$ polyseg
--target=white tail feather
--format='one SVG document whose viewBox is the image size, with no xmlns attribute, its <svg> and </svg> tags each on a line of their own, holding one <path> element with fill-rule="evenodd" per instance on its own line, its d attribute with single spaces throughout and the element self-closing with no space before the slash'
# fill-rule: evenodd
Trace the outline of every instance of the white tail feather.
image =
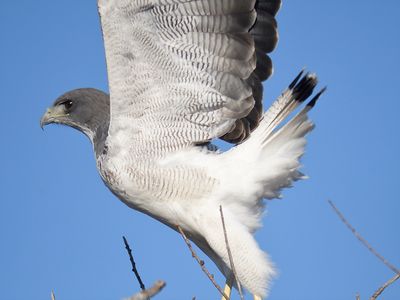
<svg viewBox="0 0 400 300">
<path fill-rule="evenodd" d="M 250 292 L 264 296 L 266 295 L 268 284 L 274 273 L 274 268 L 268 258 L 259 248 L 251 234 L 260 226 L 263 209 L 262 198 L 280 198 L 280 192 L 282 188 L 290 186 L 293 181 L 306 178 L 299 170 L 300 164 L 299 159 L 303 155 L 306 142 L 305 135 L 315 127 L 306 115 L 315 103 L 323 91 L 319 93 L 296 115 L 283 126 L 277 129 L 281 122 L 287 118 L 312 92 L 317 82 L 316 76 L 307 74 L 297 83 L 303 73 L 301 73 L 290 87 L 283 93 L 266 113 L 259 126 L 244 143 L 219 156 L 219 163 L 212 165 L 216 167 L 211 171 L 220 182 L 220 188 L 214 195 L 214 199 L 218 199 L 226 212 L 226 222 L 230 224 L 231 230 L 243 232 L 238 236 L 247 236 L 247 240 L 236 241 L 233 236 L 235 263 L 239 279 L 244 278 L 250 278 L 248 273 L 251 268 L 252 279 L 241 282 Z M 226 264 L 227 261 L 223 243 L 216 240 L 211 240 L 211 236 L 207 240 L 221 257 Z"/>
</svg>

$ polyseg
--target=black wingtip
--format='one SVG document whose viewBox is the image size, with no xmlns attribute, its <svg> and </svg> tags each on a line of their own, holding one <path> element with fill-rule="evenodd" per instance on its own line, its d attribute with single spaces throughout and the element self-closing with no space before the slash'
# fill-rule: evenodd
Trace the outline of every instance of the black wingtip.
<svg viewBox="0 0 400 300">
<path fill-rule="evenodd" d="M 291 89 L 293 89 L 296 85 L 300 78 L 301 78 L 305 71 L 305 68 L 303 68 L 293 81 L 291 83 L 288 88 Z"/>
<path fill-rule="evenodd" d="M 319 91 L 307 104 L 307 106 L 311 108 L 314 107 L 314 106 L 320 97 L 327 89 L 327 87 L 325 87 Z"/>
<path fill-rule="evenodd" d="M 296 102 L 297 101 L 302 102 L 306 100 L 312 94 L 314 89 L 318 82 L 318 79 L 315 73 L 306 73 L 294 87 L 292 91 L 293 96 Z"/>
</svg>

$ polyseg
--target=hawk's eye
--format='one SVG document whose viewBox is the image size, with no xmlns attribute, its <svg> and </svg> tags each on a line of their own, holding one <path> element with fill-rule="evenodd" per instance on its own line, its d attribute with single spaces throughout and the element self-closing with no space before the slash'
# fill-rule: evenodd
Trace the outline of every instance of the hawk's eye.
<svg viewBox="0 0 400 300">
<path fill-rule="evenodd" d="M 60 103 L 60 105 L 63 105 L 68 112 L 71 108 L 72 108 L 73 104 L 72 100 L 68 99 L 65 100 Z"/>
</svg>

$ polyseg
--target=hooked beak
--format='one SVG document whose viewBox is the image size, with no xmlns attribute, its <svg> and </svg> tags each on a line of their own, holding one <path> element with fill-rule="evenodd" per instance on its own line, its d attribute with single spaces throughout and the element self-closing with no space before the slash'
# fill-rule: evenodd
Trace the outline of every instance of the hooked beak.
<svg viewBox="0 0 400 300">
<path fill-rule="evenodd" d="M 42 117 L 40 121 L 40 126 L 43 131 L 45 126 L 48 124 L 52 123 L 52 121 L 54 118 L 52 116 L 52 109 L 50 108 L 48 108 L 45 113 Z"/>
<path fill-rule="evenodd" d="M 53 123 L 58 123 L 60 122 L 60 118 L 66 117 L 67 115 L 61 108 L 57 107 L 50 107 L 52 108 L 48 108 L 45 113 L 42 117 L 40 121 L 40 126 L 42 129 L 43 130 L 46 125 Z"/>
</svg>

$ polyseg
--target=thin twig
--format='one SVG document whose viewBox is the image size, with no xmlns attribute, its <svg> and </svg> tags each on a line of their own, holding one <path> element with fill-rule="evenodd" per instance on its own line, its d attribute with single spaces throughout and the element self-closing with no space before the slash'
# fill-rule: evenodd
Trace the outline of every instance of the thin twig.
<svg viewBox="0 0 400 300">
<path fill-rule="evenodd" d="M 371 296 L 370 300 L 376 300 L 382 293 L 385 289 L 393 283 L 400 278 L 400 274 L 397 274 L 385 283 Z"/>
<path fill-rule="evenodd" d="M 200 266 L 202 270 L 207 276 L 212 283 L 222 296 L 227 300 L 229 300 L 229 297 L 225 294 L 221 288 L 216 282 L 213 275 L 206 269 L 204 261 L 199 258 L 193 248 L 189 240 L 182 229 L 178 224 L 177 228 L 183 238 L 191 253 L 193 258 L 197 261 Z"/>
<path fill-rule="evenodd" d="M 53 291 L 51 291 L 51 300 L 56 300 L 55 295 Z"/>
<path fill-rule="evenodd" d="M 346 219 L 336 206 L 334 204 L 331 200 L 328 200 L 328 202 L 333 209 L 341 220 L 352 232 L 355 236 L 364 246 L 368 248 L 368 250 L 372 253 L 380 260 L 389 268 L 395 273 L 399 275 L 400 275 L 400 271 L 393 265 L 381 255 L 370 245 L 368 241 L 363 238 L 354 228 Z"/>
<path fill-rule="evenodd" d="M 241 300 L 244 300 L 243 294 L 240 282 L 238 278 L 237 273 L 235 269 L 232 255 L 231 250 L 229 244 L 225 222 L 222 206 L 220 204 L 220 210 L 221 220 L 223 228 L 224 236 L 230 264 L 231 269 L 235 278 Z"/>
<path fill-rule="evenodd" d="M 146 290 L 144 290 L 137 294 L 132 296 L 126 300 L 147 300 L 151 298 L 157 294 L 164 288 L 166 284 L 164 281 L 160 280 L 159 280 L 150 288 Z"/>
<path fill-rule="evenodd" d="M 123 240 L 125 245 L 125 247 L 128 253 L 132 267 L 132 270 L 136 277 L 139 283 L 140 287 L 142 290 L 143 291 L 145 290 L 145 286 L 136 267 L 136 264 L 133 258 L 132 251 L 125 236 L 123 236 Z"/>
</svg>

